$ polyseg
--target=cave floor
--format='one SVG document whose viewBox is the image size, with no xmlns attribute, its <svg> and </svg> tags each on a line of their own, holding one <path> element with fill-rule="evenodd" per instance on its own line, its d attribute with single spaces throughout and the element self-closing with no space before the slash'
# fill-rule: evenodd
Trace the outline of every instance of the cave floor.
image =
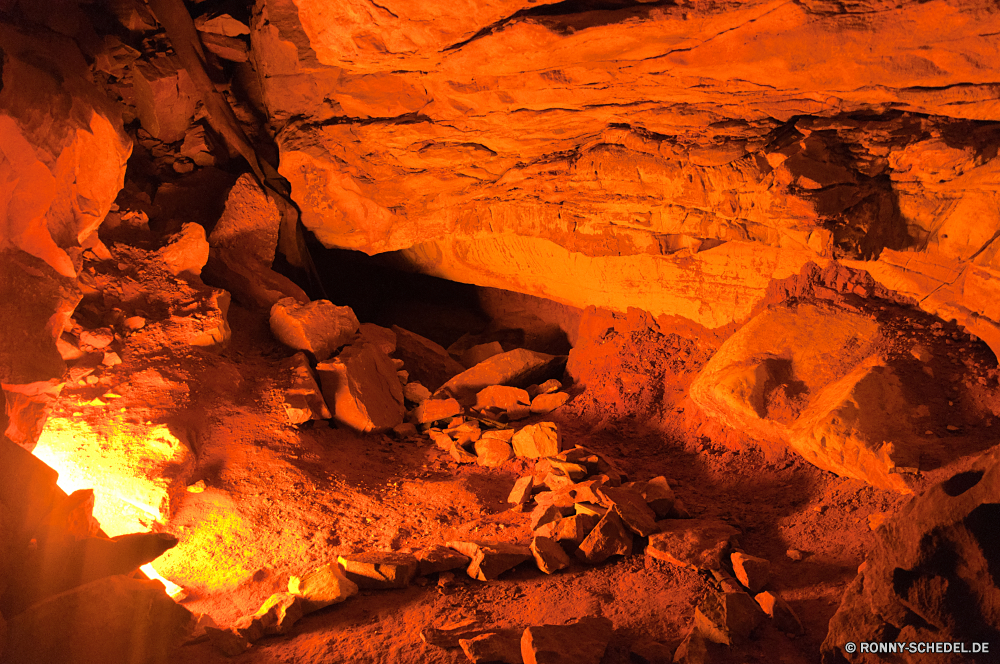
<svg viewBox="0 0 1000 664">
<path fill-rule="evenodd" d="M 505 502 L 516 477 L 532 471 L 529 462 L 515 459 L 497 470 L 457 464 L 423 435 L 402 439 L 380 434 L 362 435 L 320 421 L 300 427 L 288 425 L 274 366 L 289 353 L 270 336 L 265 315 L 233 305 L 228 316 L 234 337 L 220 354 L 192 347 L 161 349 L 127 343 L 120 350 L 122 364 L 103 368 L 65 389 L 50 422 L 88 423 L 94 440 L 75 439 L 78 447 L 100 444 L 117 417 L 135 429 L 165 427 L 184 445 L 183 459 L 157 469 L 171 481 L 169 511 L 159 523 L 141 516 L 133 522 L 180 537 L 180 544 L 155 562 L 156 571 L 185 589 L 184 606 L 225 626 L 256 610 L 271 593 L 285 590 L 290 575 L 304 573 L 345 553 L 418 547 L 461 538 L 527 542 L 530 538 L 529 515 Z M 772 588 L 788 600 L 804 624 L 805 634 L 794 639 L 765 624 L 750 643 L 719 655 L 718 662 L 814 662 L 840 597 L 875 540 L 869 518 L 895 512 L 908 498 L 819 470 L 787 451 L 765 451 L 737 431 L 725 431 L 693 413 L 683 391 L 720 341 L 712 335 L 700 339 L 685 325 L 665 337 L 661 332 L 594 353 L 591 361 L 620 374 L 637 357 L 656 366 L 663 388 L 656 409 L 628 409 L 628 389 L 609 400 L 610 383 L 574 387 L 572 401 L 544 418 L 559 424 L 565 447 L 580 443 L 612 458 L 635 480 L 664 475 L 694 517 L 717 517 L 741 528 L 743 549 L 772 561 Z M 595 613 L 611 618 L 616 629 L 603 664 L 632 662 L 630 648 L 654 640 L 672 652 L 693 620 L 694 607 L 711 586 L 708 577 L 645 557 L 640 550 L 592 568 L 578 564 L 548 577 L 526 564 L 487 584 L 457 574 L 453 584 L 441 588 L 433 576 L 402 591 L 366 591 L 298 621 L 287 635 L 265 638 L 236 658 L 227 658 L 205 640 L 183 646 L 175 660 L 197 664 L 237 662 L 445 664 L 468 661 L 460 649 L 441 649 L 422 642 L 422 629 L 474 614 L 492 628 L 558 623 Z M 914 488 L 936 481 L 961 461 L 925 474 Z M 797 562 L 785 554 L 791 548 L 805 555 Z"/>
</svg>

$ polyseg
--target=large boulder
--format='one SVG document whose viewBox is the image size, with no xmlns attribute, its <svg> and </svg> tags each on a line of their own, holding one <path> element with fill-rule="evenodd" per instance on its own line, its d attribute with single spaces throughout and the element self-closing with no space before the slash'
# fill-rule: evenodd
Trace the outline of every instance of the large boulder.
<svg viewBox="0 0 1000 664">
<path fill-rule="evenodd" d="M 875 641 L 901 644 L 927 642 L 962 644 L 971 652 L 973 643 L 989 643 L 989 652 L 931 653 L 901 649 L 896 656 L 900 662 L 924 662 L 931 658 L 946 662 L 987 662 L 996 660 L 995 645 L 1000 639 L 1000 620 L 996 600 L 1000 593 L 998 570 L 1000 552 L 997 525 L 1000 520 L 1000 452 L 994 451 L 963 471 L 938 484 L 910 502 L 879 529 L 877 542 L 853 583 L 847 588 L 839 609 L 830 622 L 822 650 L 824 663 L 852 662 L 871 663 L 886 661 L 879 655 L 860 651 L 844 656 L 845 644 Z"/>
</svg>

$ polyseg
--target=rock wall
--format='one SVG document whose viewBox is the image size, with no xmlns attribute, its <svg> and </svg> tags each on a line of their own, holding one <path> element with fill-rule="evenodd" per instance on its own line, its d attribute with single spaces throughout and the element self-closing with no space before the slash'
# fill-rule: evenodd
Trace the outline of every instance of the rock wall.
<svg viewBox="0 0 1000 664">
<path fill-rule="evenodd" d="M 260 102 L 275 127 L 283 175 L 289 179 L 305 225 L 327 246 L 393 254 L 398 264 L 451 279 L 540 295 L 577 306 L 640 307 L 656 314 L 679 314 L 713 328 L 745 319 L 771 279 L 796 274 L 806 262 L 856 261 L 880 281 L 920 299 L 928 309 L 956 319 L 1000 349 L 999 312 L 991 309 L 998 274 L 990 244 L 1000 225 L 996 202 L 997 64 L 1000 11 L 990 2 L 705 2 L 415 3 L 404 1 L 324 3 L 312 0 L 258 0 L 251 31 L 251 55 L 261 82 Z"/>
</svg>

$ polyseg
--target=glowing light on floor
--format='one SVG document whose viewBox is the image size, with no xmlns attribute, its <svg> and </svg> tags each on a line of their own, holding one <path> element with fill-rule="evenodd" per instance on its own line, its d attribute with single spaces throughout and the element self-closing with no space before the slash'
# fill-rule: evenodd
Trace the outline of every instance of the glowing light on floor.
<svg viewBox="0 0 1000 664">
<path fill-rule="evenodd" d="M 185 590 L 180 586 L 174 583 L 162 576 L 156 571 L 151 563 L 139 567 L 144 574 L 151 579 L 160 581 L 165 586 L 167 594 L 172 598 L 179 601 L 186 595 Z"/>
</svg>

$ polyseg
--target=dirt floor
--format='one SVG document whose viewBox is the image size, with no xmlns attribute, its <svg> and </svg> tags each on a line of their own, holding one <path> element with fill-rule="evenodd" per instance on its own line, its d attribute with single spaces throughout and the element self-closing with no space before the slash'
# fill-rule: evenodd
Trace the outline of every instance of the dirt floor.
<svg viewBox="0 0 1000 664">
<path fill-rule="evenodd" d="M 177 535 L 181 544 L 154 563 L 159 572 L 185 589 L 184 606 L 225 626 L 256 610 L 271 593 L 285 590 L 290 575 L 303 573 L 348 552 L 404 549 L 464 538 L 529 542 L 529 515 L 505 503 L 515 479 L 533 467 L 518 459 L 497 470 L 457 464 L 424 436 L 360 435 L 324 422 L 290 426 L 281 404 L 282 380 L 275 363 L 291 353 L 270 336 L 266 315 L 234 304 L 227 315 L 233 338 L 220 352 L 167 342 L 154 323 L 178 315 L 178 300 L 207 297 L 153 268 L 148 253 L 120 246 L 111 261 L 93 261 L 91 274 L 103 289 L 133 280 L 144 297 L 84 300 L 97 318 L 116 308 L 125 319 L 142 306 L 150 324 L 115 345 L 123 364 L 101 368 L 66 389 L 51 419 L 108 423 L 111 411 L 125 413 L 135 427 L 164 425 L 191 450 L 191 457 L 165 472 L 171 486 L 168 518 L 148 527 Z M 798 613 L 806 634 L 792 639 L 766 624 L 747 646 L 715 653 L 718 662 L 816 663 L 828 622 L 876 536 L 869 523 L 897 510 L 908 498 L 816 469 L 794 454 L 759 444 L 707 420 L 686 396 L 687 386 L 731 330 L 710 332 L 679 320 L 654 319 L 637 310 L 624 314 L 584 311 L 568 366 L 572 400 L 554 413 L 523 422 L 550 420 L 559 424 L 565 447 L 580 443 L 616 460 L 633 480 L 664 475 L 693 517 L 714 516 L 740 528 L 745 551 L 772 561 L 772 585 Z M 710 587 L 710 578 L 643 556 L 642 549 L 594 568 L 577 564 L 548 577 L 527 563 L 493 582 L 479 582 L 458 574 L 450 584 L 430 577 L 405 590 L 364 592 L 300 620 L 287 636 L 264 638 L 244 654 L 228 659 L 205 640 L 183 646 L 175 661 L 192 663 L 437 664 L 468 661 L 461 650 L 430 647 L 419 638 L 422 628 L 476 615 L 489 627 L 521 627 L 601 614 L 612 620 L 616 631 L 602 664 L 642 661 L 629 652 L 655 641 L 672 653 L 691 624 L 695 605 Z M 915 491 L 948 475 L 987 445 L 997 402 L 996 362 L 985 346 L 911 308 L 891 304 L 877 311 L 898 339 L 916 338 L 941 350 L 934 371 L 956 395 L 948 402 L 932 401 L 928 415 L 941 440 L 956 452 L 913 479 Z M 959 431 L 944 430 L 945 414 L 959 403 Z M 151 292 L 174 301 L 158 313 Z M 800 561 L 787 556 L 790 548 L 803 553 Z"/>
</svg>

